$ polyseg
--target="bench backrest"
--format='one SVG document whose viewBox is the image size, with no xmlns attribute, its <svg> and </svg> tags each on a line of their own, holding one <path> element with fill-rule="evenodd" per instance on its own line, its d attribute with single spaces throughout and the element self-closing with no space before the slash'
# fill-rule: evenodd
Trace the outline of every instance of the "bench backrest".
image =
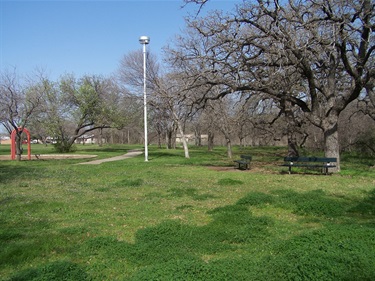
<svg viewBox="0 0 375 281">
<path fill-rule="evenodd" d="M 250 155 L 241 155 L 239 156 L 243 159 L 249 160 L 252 160 L 252 156 Z"/>
<path fill-rule="evenodd" d="M 331 158 L 317 157 L 285 157 L 284 160 L 286 162 L 322 162 L 326 163 L 337 162 L 337 158 L 329 157 Z"/>
</svg>

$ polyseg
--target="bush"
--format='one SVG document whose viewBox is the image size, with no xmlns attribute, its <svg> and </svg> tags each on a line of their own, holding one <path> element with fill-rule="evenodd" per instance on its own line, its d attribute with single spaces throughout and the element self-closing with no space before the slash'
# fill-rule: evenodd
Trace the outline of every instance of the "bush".
<svg viewBox="0 0 375 281">
<path fill-rule="evenodd" d="M 60 153 L 64 153 L 73 152 L 77 150 L 76 146 L 72 144 L 71 144 L 66 140 L 58 140 L 57 142 L 53 144 L 54 147 L 56 151 Z"/>
</svg>

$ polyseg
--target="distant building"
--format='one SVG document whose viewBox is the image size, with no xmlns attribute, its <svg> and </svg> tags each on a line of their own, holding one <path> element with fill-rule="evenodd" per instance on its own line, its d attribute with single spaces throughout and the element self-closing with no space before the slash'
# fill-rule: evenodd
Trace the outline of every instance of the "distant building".
<svg viewBox="0 0 375 281">
<path fill-rule="evenodd" d="M 4 134 L 3 134 L 1 135 L 0 136 L 0 144 L 11 144 L 11 140 L 9 136 Z"/>
<path fill-rule="evenodd" d="M 185 134 L 185 137 L 188 144 L 195 145 L 196 143 L 196 138 L 195 134 Z M 201 137 L 201 143 L 202 145 L 207 144 L 208 136 L 209 135 L 203 134 L 199 137 Z M 176 134 L 176 143 L 182 143 L 182 135 L 180 134 Z"/>
</svg>

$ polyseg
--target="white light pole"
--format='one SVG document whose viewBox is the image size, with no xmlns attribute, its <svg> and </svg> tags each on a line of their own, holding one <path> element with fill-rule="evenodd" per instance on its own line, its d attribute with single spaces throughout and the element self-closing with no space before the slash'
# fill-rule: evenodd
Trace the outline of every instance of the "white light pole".
<svg viewBox="0 0 375 281">
<path fill-rule="evenodd" d="M 139 39 L 140 44 L 144 45 L 143 46 L 143 78 L 144 86 L 143 84 L 144 104 L 144 129 L 145 149 L 145 160 L 147 163 L 148 159 L 148 145 L 147 126 L 147 107 L 146 88 L 146 45 L 150 43 L 150 38 L 147 36 L 141 36 Z"/>
</svg>

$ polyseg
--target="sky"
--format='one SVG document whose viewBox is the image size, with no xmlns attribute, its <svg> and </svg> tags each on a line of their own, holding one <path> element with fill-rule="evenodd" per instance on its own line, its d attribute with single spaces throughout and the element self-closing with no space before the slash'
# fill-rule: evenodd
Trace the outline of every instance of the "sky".
<svg viewBox="0 0 375 281">
<path fill-rule="evenodd" d="M 51 80 L 58 80 L 63 74 L 74 74 L 77 78 L 86 75 L 98 75 L 109 76 L 117 71 L 121 58 L 130 52 L 143 49 L 139 41 L 140 36 L 150 36 L 150 43 L 146 49 L 162 58 L 162 47 L 173 41 L 174 36 L 182 33 L 185 26 L 184 18 L 190 14 L 196 15 L 198 6 L 190 4 L 182 8 L 184 4 L 183 0 L 143 0 L 91 1 L 87 0 L 73 1 L 69 0 L 65 1 L 0 0 L 0 71 L 10 71 L 22 75 L 30 75 L 40 68 Z M 230 11 L 242 0 L 210 0 L 203 9 L 203 14 L 215 9 Z"/>
</svg>

